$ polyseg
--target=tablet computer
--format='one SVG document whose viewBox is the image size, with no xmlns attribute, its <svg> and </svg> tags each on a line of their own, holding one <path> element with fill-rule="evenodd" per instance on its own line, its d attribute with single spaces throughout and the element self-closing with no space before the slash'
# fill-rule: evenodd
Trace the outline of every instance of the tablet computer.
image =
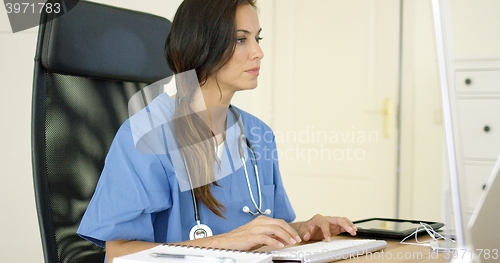
<svg viewBox="0 0 500 263">
<path fill-rule="evenodd" d="M 427 233 L 424 229 L 420 223 L 424 223 L 431 226 L 435 230 L 437 230 L 445 225 L 443 223 L 426 221 L 412 220 L 395 219 L 387 218 L 371 218 L 353 222 L 358 229 L 357 236 L 362 237 L 378 238 L 389 239 L 401 240 L 413 233 L 419 226 L 420 228 L 419 235 L 427 235 Z"/>
</svg>

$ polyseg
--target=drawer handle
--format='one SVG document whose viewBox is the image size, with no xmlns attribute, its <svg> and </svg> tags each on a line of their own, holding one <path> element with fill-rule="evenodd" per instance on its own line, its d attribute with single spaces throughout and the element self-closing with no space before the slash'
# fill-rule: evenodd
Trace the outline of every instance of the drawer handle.
<svg viewBox="0 0 500 263">
<path fill-rule="evenodd" d="M 466 86 L 467 85 L 470 85 L 472 81 L 470 80 L 472 79 L 467 78 L 465 81 Z"/>
<path fill-rule="evenodd" d="M 491 130 L 489 126 L 487 125 L 485 126 L 483 127 L 485 128 L 483 128 L 485 132 L 489 132 Z"/>
</svg>

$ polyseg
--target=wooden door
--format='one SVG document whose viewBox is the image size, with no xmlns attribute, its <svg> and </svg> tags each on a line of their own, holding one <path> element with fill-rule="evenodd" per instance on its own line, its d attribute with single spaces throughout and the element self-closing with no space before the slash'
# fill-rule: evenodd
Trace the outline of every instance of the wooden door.
<svg viewBox="0 0 500 263">
<path fill-rule="evenodd" d="M 282 176 L 298 220 L 307 219 L 316 213 L 344 216 L 354 219 L 379 216 L 394 217 L 396 209 L 396 177 L 397 147 L 396 112 L 398 87 L 399 29 L 399 0 L 266 0 L 259 3 L 261 7 L 260 16 L 264 39 L 263 46 L 265 56 L 262 67 L 261 84 L 253 94 L 238 94 L 234 102 L 254 113 L 270 124 L 275 133 Z"/>
</svg>

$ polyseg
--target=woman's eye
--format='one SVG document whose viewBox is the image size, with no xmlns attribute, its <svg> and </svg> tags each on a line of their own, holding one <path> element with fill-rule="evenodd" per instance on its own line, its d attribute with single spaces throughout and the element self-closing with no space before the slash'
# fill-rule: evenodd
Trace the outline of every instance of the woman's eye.
<svg viewBox="0 0 500 263">
<path fill-rule="evenodd" d="M 262 40 L 264 39 L 261 37 L 257 37 L 259 38 L 256 38 L 257 43 L 260 43 L 261 39 Z"/>
<path fill-rule="evenodd" d="M 236 40 L 240 43 L 244 43 L 246 40 L 246 38 L 239 38 Z"/>
</svg>

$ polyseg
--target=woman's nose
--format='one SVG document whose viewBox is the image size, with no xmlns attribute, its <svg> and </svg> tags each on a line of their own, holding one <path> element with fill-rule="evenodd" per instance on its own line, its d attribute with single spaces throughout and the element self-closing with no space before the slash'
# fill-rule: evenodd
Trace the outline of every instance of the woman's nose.
<svg viewBox="0 0 500 263">
<path fill-rule="evenodd" d="M 264 56 L 264 54 L 260 46 L 261 45 L 257 42 L 254 43 L 254 47 L 253 49 L 251 58 L 254 59 L 262 59 Z"/>
</svg>

